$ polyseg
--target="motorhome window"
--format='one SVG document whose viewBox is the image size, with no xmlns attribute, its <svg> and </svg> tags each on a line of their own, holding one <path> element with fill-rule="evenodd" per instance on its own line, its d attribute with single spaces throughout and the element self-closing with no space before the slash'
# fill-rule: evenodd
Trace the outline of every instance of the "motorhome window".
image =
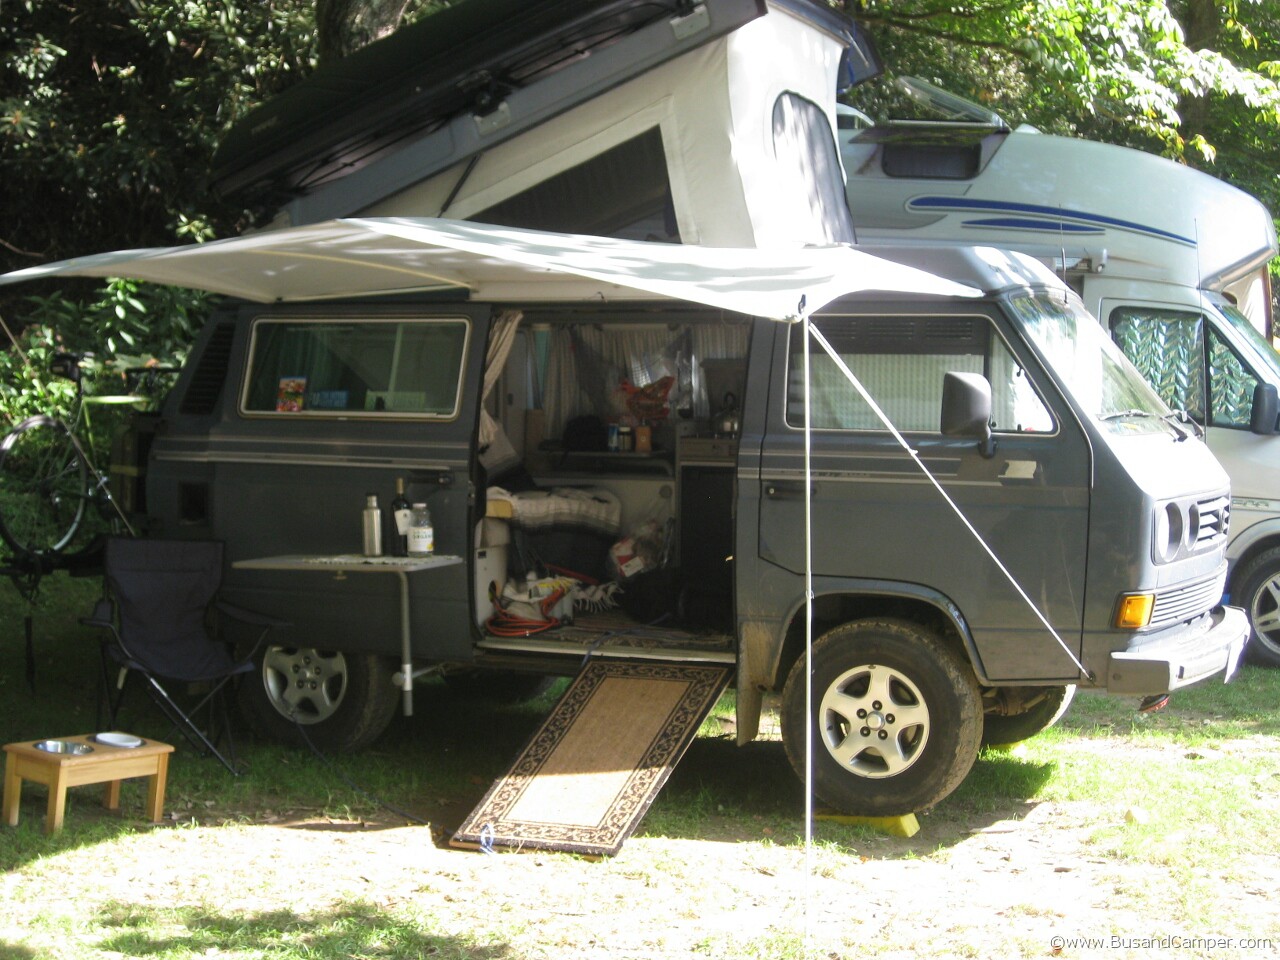
<svg viewBox="0 0 1280 960">
<path fill-rule="evenodd" d="M 1039 351 L 1043 360 L 1055 373 L 1063 389 L 1069 392 L 1085 412 L 1096 419 L 1108 432 L 1118 435 L 1167 432 L 1172 428 L 1162 419 L 1170 410 L 1128 360 L 1099 323 L 1076 299 L 1029 295 L 1010 298 L 1008 303 L 1015 317 Z"/>
<path fill-rule="evenodd" d="M 264 319 L 254 323 L 249 375 L 241 409 L 248 414 L 321 417 L 328 416 L 406 417 L 444 419 L 456 417 L 469 324 L 464 318 L 375 320 L 355 319 Z"/>
<path fill-rule="evenodd" d="M 780 176 L 782 182 L 803 184 L 807 194 L 806 201 L 812 224 L 822 231 L 822 238 L 831 243 L 853 243 L 856 239 L 845 193 L 844 176 L 834 136 L 826 113 L 816 104 L 793 93 L 783 93 L 775 102 L 773 113 L 773 135 L 775 155 L 781 168 L 788 164 L 794 167 L 789 176 Z"/>
<path fill-rule="evenodd" d="M 970 372 L 985 375 L 992 385 L 994 430 L 1007 433 L 1047 433 L 1055 430 L 1052 417 L 1023 369 L 986 316 L 945 317 L 859 316 L 824 317 L 815 322 L 819 330 L 899 431 L 939 433 L 943 378 L 947 372 Z M 815 343 L 810 347 L 811 417 L 815 430 L 881 430 L 883 423 L 823 348 Z M 787 422 L 799 428 L 804 424 L 803 328 L 793 327 L 789 365 Z"/>
<path fill-rule="evenodd" d="M 497 225 L 640 240 L 680 243 L 661 132 L 656 127 L 474 215 L 468 219 Z"/>
<path fill-rule="evenodd" d="M 1109 317 L 1113 339 L 1142 376 L 1171 408 L 1183 410 L 1203 422 L 1204 404 L 1203 324 L 1200 312 L 1126 305 L 1113 310 Z"/>
</svg>

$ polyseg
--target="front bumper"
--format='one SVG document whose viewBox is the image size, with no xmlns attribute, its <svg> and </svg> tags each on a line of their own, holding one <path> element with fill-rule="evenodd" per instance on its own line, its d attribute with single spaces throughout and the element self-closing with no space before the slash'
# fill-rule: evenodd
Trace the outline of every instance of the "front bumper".
<svg viewBox="0 0 1280 960">
<path fill-rule="evenodd" d="M 1105 687 L 1109 693 L 1144 696 L 1166 693 L 1220 673 L 1225 673 L 1224 682 L 1235 673 L 1250 632 L 1250 625 L 1245 611 L 1237 607 L 1219 606 L 1189 623 L 1136 638 L 1128 650 L 1111 652 L 1107 667 Z"/>
</svg>

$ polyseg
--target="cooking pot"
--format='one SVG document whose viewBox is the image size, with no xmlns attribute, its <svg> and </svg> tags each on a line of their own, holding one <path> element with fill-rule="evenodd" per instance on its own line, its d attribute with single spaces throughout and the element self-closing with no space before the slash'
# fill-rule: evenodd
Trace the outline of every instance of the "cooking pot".
<svg viewBox="0 0 1280 960">
<path fill-rule="evenodd" d="M 731 392 L 727 392 L 724 396 L 720 410 L 712 420 L 712 430 L 717 437 L 730 438 L 737 438 L 741 428 L 741 417 L 738 409 L 736 396 Z"/>
</svg>

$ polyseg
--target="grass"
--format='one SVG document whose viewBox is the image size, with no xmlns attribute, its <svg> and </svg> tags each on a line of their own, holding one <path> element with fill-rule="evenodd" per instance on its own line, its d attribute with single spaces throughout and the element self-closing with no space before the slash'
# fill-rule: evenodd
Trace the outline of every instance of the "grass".
<svg viewBox="0 0 1280 960">
<path fill-rule="evenodd" d="M 19 826 L 0 830 L 0 959 L 83 960 L 116 957 L 336 960 L 340 958 L 761 957 L 953 955 L 1043 956 L 1051 933 L 1094 917 L 1093 935 L 1143 931 L 1280 937 L 1280 920 L 1267 899 L 1279 876 L 1280 824 L 1274 814 L 1280 799 L 1280 672 L 1247 666 L 1238 681 L 1181 691 L 1163 712 L 1139 716 L 1132 701 L 1082 694 L 1059 726 L 1011 750 L 986 750 L 959 791 L 921 819 L 922 832 L 908 841 L 862 827 L 818 822 L 812 852 L 801 858 L 803 792 L 775 738 L 736 748 L 731 736 L 732 697 L 726 695 L 619 858 L 593 863 L 558 854 L 487 857 L 450 851 L 441 825 L 458 824 L 535 728 L 554 698 L 514 707 L 478 706 L 428 684 L 417 696 L 418 716 L 397 719 L 382 741 L 360 755 L 318 759 L 307 752 L 240 738 L 247 773 L 236 779 L 180 743 L 171 767 L 164 828 L 141 822 L 142 784 L 126 783 L 121 815 L 103 812 L 96 787 L 72 789 L 63 833 L 42 834 L 43 788 L 26 785 Z M 6 742 L 95 730 L 97 640 L 75 620 L 93 604 L 97 584 L 57 577 L 47 580 L 34 616 L 35 690 L 24 679 L 23 604 L 11 588 L 0 593 L 0 737 Z M 168 731 L 138 697 L 123 727 L 154 738 Z M 1078 906 L 1065 907 L 1063 889 L 1076 878 Z"/>
</svg>

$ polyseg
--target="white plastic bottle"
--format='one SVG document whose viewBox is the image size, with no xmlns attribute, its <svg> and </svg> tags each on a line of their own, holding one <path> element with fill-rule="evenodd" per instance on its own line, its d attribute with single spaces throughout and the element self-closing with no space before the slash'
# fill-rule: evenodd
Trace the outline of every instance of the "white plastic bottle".
<svg viewBox="0 0 1280 960">
<path fill-rule="evenodd" d="M 412 507 L 412 518 L 408 533 L 408 556 L 413 557 L 427 557 L 434 554 L 434 532 L 428 508 L 425 503 L 415 503 Z"/>
</svg>

